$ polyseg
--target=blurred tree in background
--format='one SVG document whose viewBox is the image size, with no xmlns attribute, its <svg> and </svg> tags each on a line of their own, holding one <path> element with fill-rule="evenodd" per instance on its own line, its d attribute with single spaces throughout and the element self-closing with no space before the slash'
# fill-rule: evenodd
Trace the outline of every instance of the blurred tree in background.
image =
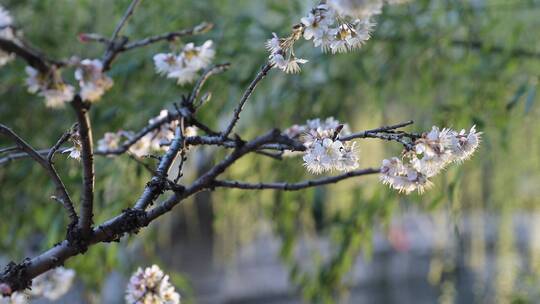
<svg viewBox="0 0 540 304">
<path fill-rule="evenodd" d="M 91 291 L 98 292 L 104 276 L 114 268 L 128 274 L 139 261 L 171 261 L 178 220 L 188 226 L 206 210 L 212 227 L 207 227 L 218 244 L 214 251 L 224 260 L 234 255 L 235 248 L 252 240 L 261 230 L 270 228 L 282 241 L 281 256 L 289 268 L 291 278 L 305 299 L 314 302 L 330 302 L 346 290 L 344 281 L 351 264 L 360 253 L 369 254 L 372 230 L 387 225 L 392 214 L 411 207 L 425 210 L 446 209 L 456 218 L 465 213 L 486 212 L 509 218 L 514 211 L 536 211 L 540 201 L 540 129 L 537 91 L 540 66 L 540 2 L 535 0 L 418 0 L 399 6 L 389 6 L 376 20 L 378 25 L 371 40 L 359 52 L 330 56 L 310 47 L 300 47 L 295 51 L 311 61 L 298 76 L 272 72 L 247 105 L 237 132 L 244 137 L 251 137 L 273 127 L 283 129 L 311 118 L 332 116 L 351 125 L 352 130 L 361 130 L 410 119 L 415 120 L 414 131 L 426 130 L 435 125 L 463 128 L 475 123 L 484 134 L 482 147 L 473 160 L 458 168 L 452 168 L 436 180 L 436 187 L 424 195 L 401 196 L 381 185 L 375 177 L 362 177 L 337 185 L 297 193 L 217 191 L 186 202 L 160 223 L 141 233 L 142 237 L 125 239 L 117 244 L 93 247 L 88 253 L 68 261 Z M 199 112 L 199 118 L 215 128 L 222 127 L 243 91 L 268 55 L 263 45 L 273 32 L 284 33 L 313 5 L 312 1 L 235 0 L 175 1 L 155 0 L 142 3 L 123 33 L 134 38 L 190 27 L 203 21 L 215 23 L 214 31 L 192 39 L 197 42 L 213 39 L 217 50 L 216 63 L 229 62 L 233 65 L 228 72 L 212 79 L 205 89 L 213 94 L 211 104 Z M 66 219 L 60 205 L 52 203 L 44 194 L 54 191 L 45 174 L 34 163 L 21 161 L 0 167 L 1 253 L 15 259 L 48 248 L 63 238 Z M 83 32 L 111 33 L 130 0 L 2 0 L 1 4 L 10 10 L 28 40 L 56 58 L 64 58 L 76 54 L 82 58 L 94 58 L 102 54 L 102 45 L 81 43 L 76 37 Z M 189 90 L 157 76 L 153 69 L 152 55 L 178 46 L 162 43 L 120 57 L 109 74 L 116 84 L 91 111 L 96 140 L 108 131 L 138 129 Z M 24 63 L 16 61 L 0 71 L 0 121 L 9 125 L 36 147 L 49 147 L 75 121 L 71 111 L 47 109 L 40 97 L 27 93 L 24 84 Z M 128 207 L 137 198 L 150 174 L 125 155 L 118 158 L 97 157 L 96 224 Z M 298 160 L 274 161 L 267 159 L 246 158 L 235 165 L 228 174 L 242 180 L 300 180 L 308 175 Z M 383 158 L 399 153 L 400 147 L 365 140 L 360 146 L 362 167 L 377 167 Z M 81 172 L 75 161 L 63 157 L 57 159 L 57 166 L 73 196 L 79 195 Z M 322 257 L 316 245 L 310 248 L 311 256 L 295 255 L 299 241 L 314 236 L 328 237 L 332 243 L 330 256 Z M 191 178 L 209 165 L 207 156 L 223 154 L 219 149 L 199 149 L 190 160 Z M 498 226 L 499 250 L 507 252 L 514 250 L 512 220 Z M 512 279 L 525 278 L 540 279 L 539 263 L 516 272 Z M 496 297 L 527 298 L 527 294 L 516 294 L 502 282 Z M 172 279 L 187 293 L 190 285 L 179 274 Z M 210 205 L 204 210 L 196 206 L 201 200 Z M 509 273 L 501 266 L 499 273 Z"/>
</svg>

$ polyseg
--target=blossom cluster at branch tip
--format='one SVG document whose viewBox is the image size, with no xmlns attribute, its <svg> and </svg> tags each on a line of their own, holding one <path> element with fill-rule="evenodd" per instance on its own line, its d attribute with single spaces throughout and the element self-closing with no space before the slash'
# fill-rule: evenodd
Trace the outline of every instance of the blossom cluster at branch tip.
<svg viewBox="0 0 540 304">
<path fill-rule="evenodd" d="M 358 168 L 358 157 L 356 148 L 354 143 L 347 142 L 343 143 L 338 138 L 339 134 L 345 135 L 349 133 L 349 127 L 345 124 L 341 124 L 331 116 L 325 120 L 315 119 L 307 121 L 306 125 L 294 125 L 286 130 L 284 134 L 303 143 L 306 148 L 303 158 L 305 167 L 309 172 L 317 174 L 334 170 L 343 171 L 349 171 Z"/>
<path fill-rule="evenodd" d="M 180 295 L 176 292 L 174 287 L 169 281 L 169 277 L 156 265 L 143 269 L 139 268 L 131 277 L 127 286 L 125 298 L 126 303 L 133 304 L 180 304 Z"/>
<path fill-rule="evenodd" d="M 215 55 L 215 51 L 211 40 L 208 40 L 200 46 L 195 46 L 194 43 L 187 43 L 179 54 L 169 53 L 160 53 L 153 56 L 154 63 L 156 72 L 169 78 L 176 79 L 178 85 L 184 85 L 193 82 L 196 78 L 199 71 L 208 67 Z"/>
<path fill-rule="evenodd" d="M 26 83 L 28 87 L 28 92 L 44 97 L 47 107 L 55 108 L 59 108 L 63 107 L 65 103 L 70 101 L 74 98 L 75 91 L 74 87 L 68 84 L 65 84 L 62 80 L 59 71 L 55 69 L 51 70 L 49 74 L 45 75 L 32 67 L 28 66 L 25 69 L 27 76 Z"/>
<path fill-rule="evenodd" d="M 79 81 L 80 93 L 82 100 L 93 102 L 99 100 L 103 94 L 113 86 L 113 82 L 112 79 L 103 73 L 103 63 L 98 59 L 84 59 L 79 63 L 78 67 L 75 71 L 75 79 Z"/>
<path fill-rule="evenodd" d="M 342 53 L 355 50 L 361 48 L 370 37 L 370 33 L 375 25 L 371 20 L 374 15 L 380 14 L 384 1 L 380 0 L 330 0 L 321 2 L 308 13 L 306 17 L 301 18 L 301 22 L 295 25 L 290 36 L 281 38 L 273 32 L 273 37 L 266 42 L 266 47 L 270 53 L 269 60 L 273 67 L 278 68 L 287 73 L 297 73 L 301 70 L 300 65 L 309 61 L 296 57 L 294 50 L 294 44 L 302 37 L 306 40 L 313 40 L 314 47 L 321 48 L 323 52 Z M 385 1 L 389 3 L 405 2 L 403 1 Z"/>
<path fill-rule="evenodd" d="M 428 180 L 439 173 L 452 163 L 461 163 L 472 156 L 472 155 L 478 147 L 481 139 L 481 132 L 477 132 L 474 125 L 469 131 L 463 130 L 458 132 L 454 130 L 445 128 L 441 130 L 435 126 L 431 130 L 415 141 L 413 149 L 404 153 L 402 159 L 395 157 L 383 160 L 381 168 L 380 180 L 394 189 L 404 193 L 408 194 L 416 190 L 420 193 L 422 193 L 433 184 Z"/>
<path fill-rule="evenodd" d="M 1 290 L 0 295 L 0 304 L 28 304 L 31 299 L 45 298 L 51 301 L 56 301 L 68 292 L 72 285 L 75 277 L 75 271 L 73 270 L 62 267 L 58 267 L 42 274 L 33 279 L 31 289 L 20 292 L 14 292 L 7 296 L 1 296 L 6 290 Z M 6 288 L 9 289 L 9 288 L 6 284 Z"/>
<path fill-rule="evenodd" d="M 162 122 L 168 119 L 169 115 L 169 110 L 163 109 L 158 116 L 149 120 L 149 125 L 159 124 L 159 127 L 151 132 L 149 132 L 136 141 L 134 144 L 129 147 L 129 152 L 138 157 L 143 157 L 150 154 L 153 151 L 162 151 L 168 149 L 164 144 L 168 143 L 175 137 L 175 130 L 179 124 L 177 120 L 173 120 L 169 122 Z M 123 137 L 127 138 L 129 140 L 135 137 L 135 132 L 121 130 L 114 133 L 110 132 L 105 133 L 103 138 L 97 141 L 97 150 L 103 152 L 112 151 L 118 149 Z M 184 137 L 197 136 L 197 128 L 192 126 L 184 128 Z"/>
</svg>

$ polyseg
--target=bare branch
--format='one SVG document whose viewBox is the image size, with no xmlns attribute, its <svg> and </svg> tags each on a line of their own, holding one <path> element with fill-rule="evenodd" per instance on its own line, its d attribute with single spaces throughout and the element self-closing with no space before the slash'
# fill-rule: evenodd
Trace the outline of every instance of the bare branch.
<svg viewBox="0 0 540 304">
<path fill-rule="evenodd" d="M 43 74 L 47 74 L 53 64 L 59 66 L 63 65 L 59 62 L 48 59 L 45 55 L 38 51 L 26 45 L 21 44 L 9 39 L 0 38 L 0 48 L 6 52 L 15 54 L 27 62 L 31 66 L 38 70 Z"/>
<path fill-rule="evenodd" d="M 122 47 L 120 51 L 123 52 L 137 48 L 147 46 L 147 45 L 162 41 L 171 41 L 178 38 L 206 33 L 214 27 L 212 23 L 203 22 L 195 27 L 174 32 L 171 32 L 142 39 L 131 43 L 127 43 L 126 45 Z"/>
<path fill-rule="evenodd" d="M 372 174 L 380 173 L 380 169 L 368 168 L 369 169 L 355 170 L 336 176 L 325 177 L 323 178 L 295 183 L 280 182 L 268 183 L 255 183 L 257 184 L 235 181 L 217 180 L 212 183 L 212 186 L 216 187 L 233 188 L 251 190 L 261 190 L 270 189 L 288 191 L 295 191 L 307 188 L 330 184 L 354 177 Z"/>
<path fill-rule="evenodd" d="M 57 142 L 49 151 L 47 155 L 47 161 L 51 164 L 53 163 L 53 159 L 54 155 L 67 140 L 71 137 L 73 130 L 77 130 L 75 129 L 79 127 L 78 126 L 77 124 L 72 127 L 72 129 L 64 133 Z"/>
<path fill-rule="evenodd" d="M 134 11 L 141 0 L 133 0 L 125 12 L 122 18 L 117 25 L 112 35 L 110 40 L 112 41 L 116 40 L 116 39 L 124 26 L 132 15 L 133 15 Z"/>
<path fill-rule="evenodd" d="M 272 63 L 266 63 L 259 72 L 250 84 L 247 89 L 244 93 L 238 105 L 234 110 L 233 117 L 229 124 L 225 130 L 222 134 L 222 138 L 227 138 L 240 118 L 240 114 L 244 106 L 248 99 L 252 94 L 254 90 L 260 81 L 265 77 L 272 67 Z"/>
<path fill-rule="evenodd" d="M 192 91 L 187 99 L 187 105 L 192 106 L 195 102 L 199 95 L 202 87 L 209 78 L 214 75 L 227 71 L 230 66 L 230 63 L 226 63 L 222 64 L 218 64 L 211 67 L 205 70 L 201 76 L 195 84 Z"/>
<path fill-rule="evenodd" d="M 10 138 L 17 144 L 17 146 L 31 157 L 44 168 L 53 182 L 56 186 L 56 190 L 64 207 L 65 208 L 72 223 L 76 223 L 78 221 L 78 217 L 74 209 L 73 204 L 70 198 L 65 186 L 59 176 L 54 167 L 42 156 L 19 136 L 6 126 L 0 124 L 0 133 Z"/>
</svg>

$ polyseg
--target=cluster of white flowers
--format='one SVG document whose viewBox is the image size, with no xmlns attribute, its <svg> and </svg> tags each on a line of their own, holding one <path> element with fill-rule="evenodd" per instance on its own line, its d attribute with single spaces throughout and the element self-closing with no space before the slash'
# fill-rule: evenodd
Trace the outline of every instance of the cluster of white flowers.
<svg viewBox="0 0 540 304">
<path fill-rule="evenodd" d="M 75 79 L 79 81 L 80 91 L 80 95 L 83 100 L 93 102 L 99 100 L 104 93 L 112 87 L 113 83 L 112 79 L 103 73 L 103 65 L 101 61 L 97 59 L 85 59 L 80 62 L 79 67 L 75 71 Z"/>
<path fill-rule="evenodd" d="M 154 265 L 143 270 L 140 268 L 132 275 L 127 286 L 125 299 L 126 303 L 133 304 L 180 304 L 180 295 L 175 290 L 169 281 L 169 276 L 164 274 L 162 270 L 156 265 Z"/>
<path fill-rule="evenodd" d="M 190 43 L 186 44 L 181 52 L 177 55 L 173 53 L 161 53 L 154 55 L 153 59 L 154 61 L 156 72 L 169 78 L 177 79 L 177 84 L 182 85 L 191 83 L 196 79 L 198 71 L 207 67 L 211 62 L 215 55 L 215 51 L 213 47 L 213 42 L 209 40 L 200 46 L 195 46 L 194 43 Z"/>
<path fill-rule="evenodd" d="M 28 66 L 25 69 L 27 76 L 26 82 L 29 92 L 35 94 L 37 93 L 41 96 L 45 98 L 46 104 L 48 107 L 55 108 L 60 108 L 64 106 L 65 102 L 69 102 L 73 99 L 75 92 L 74 87 L 63 82 L 59 73 L 59 71 L 52 71 L 50 75 L 44 75 L 32 67 Z"/>
<path fill-rule="evenodd" d="M 7 39 L 11 40 L 15 38 L 12 26 L 13 20 L 9 12 L 0 5 L 0 38 Z M 14 55 L 6 52 L 0 49 L 0 67 L 6 64 L 14 59 Z"/>
<path fill-rule="evenodd" d="M 382 182 L 399 191 L 408 194 L 416 190 L 420 193 L 433 184 L 428 180 L 439 173 L 450 164 L 455 162 L 460 163 L 469 158 L 475 151 L 479 145 L 481 137 L 481 132 L 477 132 L 474 125 L 468 132 L 465 129 L 458 132 L 454 130 L 445 128 L 441 130 L 434 126 L 431 131 L 425 134 L 415 142 L 414 149 L 405 153 L 402 160 L 396 157 L 383 160 L 380 178 Z"/>
<path fill-rule="evenodd" d="M 355 147 L 355 143 L 347 142 L 344 143 L 337 139 L 339 134 L 345 135 L 349 133 L 349 128 L 346 124 L 342 124 L 331 116 L 325 120 L 316 119 L 310 120 L 304 125 L 294 125 L 286 130 L 283 134 L 302 142 L 306 148 L 303 158 L 304 164 L 308 171 L 317 174 L 334 170 L 345 171 L 356 169 L 358 166 L 358 156 Z"/>
<path fill-rule="evenodd" d="M 313 40 L 314 46 L 322 49 L 323 52 L 342 53 L 355 50 L 361 48 L 366 41 L 370 39 L 370 33 L 375 25 L 371 20 L 374 15 L 380 14 L 384 1 L 380 0 L 330 0 L 321 2 L 308 13 L 308 15 L 302 18 L 300 23 L 294 26 L 291 36 L 282 39 L 273 32 L 273 38 L 267 41 L 266 46 L 270 53 L 269 59 L 271 64 L 287 73 L 297 73 L 301 70 L 299 65 L 309 62 L 305 59 L 297 58 L 294 52 L 294 43 L 302 37 L 307 40 Z M 385 1 L 389 3 L 394 3 L 397 1 Z"/>
<path fill-rule="evenodd" d="M 50 73 L 46 75 L 27 65 L 26 70 L 27 76 L 26 83 L 28 87 L 28 91 L 33 94 L 37 93 L 41 96 L 45 97 L 47 107 L 58 108 L 63 107 L 66 102 L 70 102 L 73 98 L 75 93 L 74 87 L 63 82 L 59 70 L 54 69 Z M 112 79 L 103 73 L 102 61 L 95 59 L 85 59 L 80 62 L 75 72 L 75 79 L 79 82 L 81 99 L 92 102 L 99 100 L 104 93 L 112 87 L 113 83 Z"/>
<path fill-rule="evenodd" d="M 138 157 L 142 157 L 147 155 L 154 151 L 162 151 L 168 148 L 162 144 L 168 143 L 173 139 L 175 130 L 178 125 L 178 121 L 162 123 L 158 129 L 145 135 L 137 141 L 130 147 L 129 152 Z M 104 137 L 98 141 L 97 151 L 106 151 L 113 150 L 118 148 L 123 137 L 129 139 L 136 135 L 133 132 L 121 130 L 115 133 L 111 132 L 105 133 Z M 167 118 L 169 114 L 168 110 L 163 109 L 158 116 L 149 120 L 150 125 Z M 197 127 L 186 127 L 184 131 L 184 137 L 197 136 Z"/>
<path fill-rule="evenodd" d="M 67 269 L 63 267 L 59 267 L 52 270 L 50 270 L 40 275 L 33 279 L 31 289 L 23 292 L 14 292 L 7 296 L 1 296 L 5 292 L 10 293 L 8 290 L 1 290 L 0 295 L 0 304 L 27 304 L 32 299 L 45 298 L 51 301 L 55 301 L 61 298 L 72 286 L 75 276 L 75 271 L 71 269 Z M 1 286 L 4 288 L 10 289 L 6 286 Z"/>
</svg>

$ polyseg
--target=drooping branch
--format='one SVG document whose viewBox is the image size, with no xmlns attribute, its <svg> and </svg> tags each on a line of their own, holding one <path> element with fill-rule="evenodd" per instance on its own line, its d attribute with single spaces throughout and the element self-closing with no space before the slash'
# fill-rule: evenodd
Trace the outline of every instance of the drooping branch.
<svg viewBox="0 0 540 304">
<path fill-rule="evenodd" d="M 369 169 L 355 170 L 336 176 L 325 177 L 323 178 L 295 183 L 280 182 L 266 183 L 249 183 L 237 181 L 219 180 L 215 180 L 211 185 L 215 187 L 232 188 L 250 190 L 261 190 L 270 189 L 288 191 L 295 191 L 307 188 L 320 186 L 339 182 L 340 181 L 354 177 L 380 173 L 380 169 L 368 168 Z"/>
<path fill-rule="evenodd" d="M 16 145 L 45 169 L 49 176 L 52 180 L 56 187 L 56 191 L 60 201 L 63 205 L 72 223 L 76 223 L 78 221 L 78 217 L 74 209 L 72 201 L 68 193 L 66 188 L 53 165 L 52 162 L 48 161 L 39 153 L 8 127 L 4 125 L 0 124 L 0 133 L 6 136 L 16 143 Z"/>
</svg>

